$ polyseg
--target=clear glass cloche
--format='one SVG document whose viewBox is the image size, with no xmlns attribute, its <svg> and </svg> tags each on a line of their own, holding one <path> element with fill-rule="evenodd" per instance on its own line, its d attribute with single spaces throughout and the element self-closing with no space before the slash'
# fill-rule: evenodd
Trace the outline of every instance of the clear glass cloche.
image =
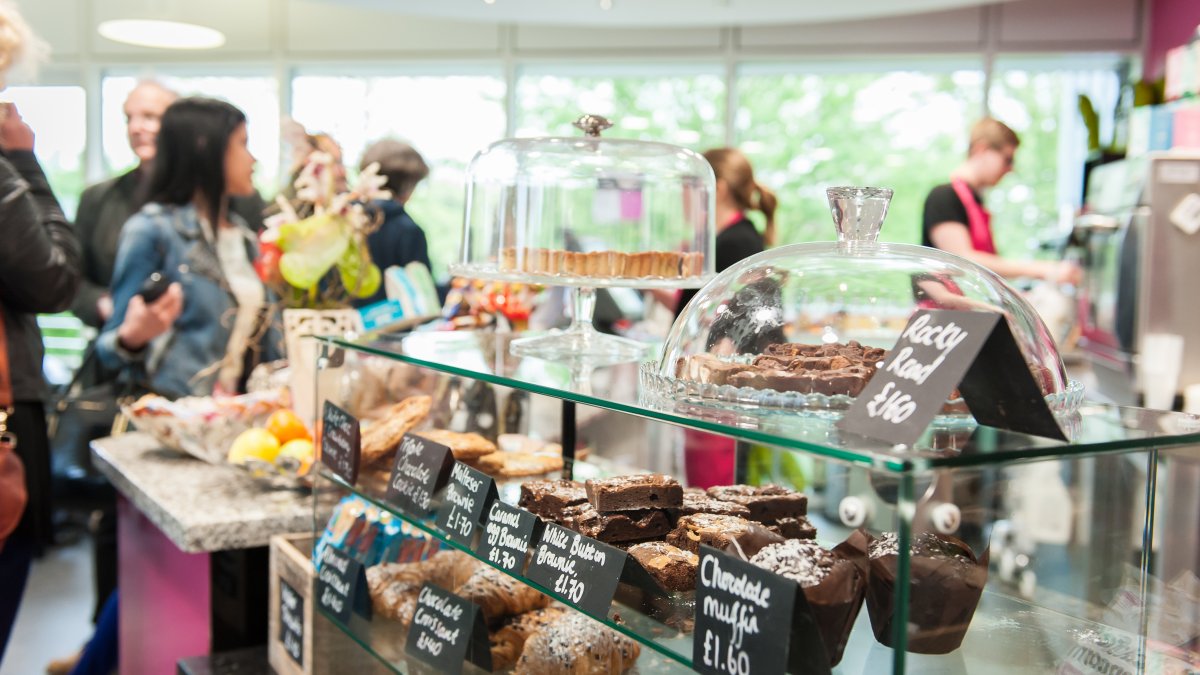
<svg viewBox="0 0 1200 675">
<path fill-rule="evenodd" d="M 585 133 L 577 137 L 514 138 L 499 141 L 478 153 L 468 166 L 461 261 L 449 267 L 456 276 L 570 287 L 576 289 L 574 325 L 554 342 L 516 343 L 513 350 L 547 358 L 589 358 L 596 363 L 640 358 L 646 346 L 621 342 L 596 333 L 591 326 L 591 298 L 595 288 L 619 286 L 638 288 L 699 288 L 712 278 L 714 261 L 714 216 L 715 178 L 709 162 L 692 150 L 664 143 L 600 137 L 600 132 L 612 124 L 602 117 L 585 115 L 574 123 Z"/>
<path fill-rule="evenodd" d="M 921 308 L 992 311 L 1004 314 L 1037 382 L 1056 412 L 1073 411 L 1082 397 L 1082 386 L 1067 380 L 1060 356 L 1049 330 L 1026 300 L 996 274 L 959 256 L 921 246 L 876 241 L 891 198 L 891 190 L 876 188 L 830 188 L 827 193 L 838 236 L 837 241 L 781 246 L 750 257 L 720 273 L 696 294 L 669 331 L 661 357 L 641 366 L 641 391 L 644 401 L 653 405 L 695 404 L 737 409 L 842 410 L 849 406 L 893 346 L 913 312 Z M 942 411 L 948 414 L 966 414 L 964 403 L 953 395 Z"/>
</svg>

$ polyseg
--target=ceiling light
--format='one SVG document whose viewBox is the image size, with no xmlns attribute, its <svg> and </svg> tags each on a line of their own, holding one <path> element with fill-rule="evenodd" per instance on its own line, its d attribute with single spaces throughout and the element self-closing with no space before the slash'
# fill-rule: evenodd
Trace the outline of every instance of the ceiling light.
<svg viewBox="0 0 1200 675">
<path fill-rule="evenodd" d="M 157 20 L 121 19 L 101 22 L 98 27 L 98 32 L 105 38 L 122 43 L 146 47 L 172 49 L 212 49 L 225 45 L 225 37 L 220 31 L 200 25 L 175 21 Z"/>
<path fill-rule="evenodd" d="M 599 5 L 602 10 L 611 10 L 613 5 L 613 0 L 599 0 Z"/>
</svg>

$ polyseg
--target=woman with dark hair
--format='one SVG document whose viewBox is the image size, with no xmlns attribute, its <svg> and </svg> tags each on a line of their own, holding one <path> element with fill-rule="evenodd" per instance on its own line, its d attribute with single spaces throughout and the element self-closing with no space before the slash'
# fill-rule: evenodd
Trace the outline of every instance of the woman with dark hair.
<svg viewBox="0 0 1200 675">
<path fill-rule="evenodd" d="M 254 364 L 277 356 L 280 340 L 269 319 L 267 295 L 251 264 L 257 254 L 256 240 L 242 219 L 228 210 L 229 196 L 253 193 L 252 174 L 255 160 L 247 148 L 246 118 L 240 110 L 224 101 L 202 98 L 184 98 L 171 105 L 163 115 L 145 206 L 123 226 L 112 283 L 113 313 L 97 341 L 97 354 L 103 364 L 130 382 L 170 397 L 240 392 Z M 156 272 L 171 283 L 164 294 L 148 301 L 140 290 Z"/>
</svg>

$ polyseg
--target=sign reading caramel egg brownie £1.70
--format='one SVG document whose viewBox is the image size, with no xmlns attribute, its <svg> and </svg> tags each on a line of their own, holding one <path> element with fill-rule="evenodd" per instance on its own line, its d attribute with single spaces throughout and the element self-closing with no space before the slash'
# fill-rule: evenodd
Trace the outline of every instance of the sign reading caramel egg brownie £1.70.
<svg viewBox="0 0 1200 675">
<path fill-rule="evenodd" d="M 353 486 L 356 482 L 361 459 L 360 425 L 356 418 L 327 400 L 324 404 L 322 420 L 321 447 L 321 461 L 348 484 Z"/>
<path fill-rule="evenodd" d="M 911 317 L 894 348 L 839 423 L 843 430 L 894 444 L 912 445 L 918 440 L 957 386 L 978 424 L 1062 440 L 1066 440 L 1002 314 L 993 311 L 919 310 Z"/>
</svg>

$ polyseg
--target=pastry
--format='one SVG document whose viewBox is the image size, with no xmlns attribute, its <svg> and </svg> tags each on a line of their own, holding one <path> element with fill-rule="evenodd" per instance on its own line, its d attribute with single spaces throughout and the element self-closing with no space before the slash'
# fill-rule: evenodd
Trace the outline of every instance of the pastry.
<svg viewBox="0 0 1200 675">
<path fill-rule="evenodd" d="M 565 614 L 566 610 L 561 607 L 551 606 L 518 615 L 504 621 L 501 626 L 490 634 L 492 665 L 493 672 L 505 671 L 513 667 L 521 655 L 527 641 L 536 633 Z"/>
<path fill-rule="evenodd" d="M 407 563 L 387 563 L 366 568 L 365 574 L 374 612 L 407 626 L 411 621 L 420 589 L 425 582 L 433 583 L 443 588 L 452 590 L 469 577 L 481 564 L 467 554 L 453 550 L 442 550 L 422 561 Z"/>
<path fill-rule="evenodd" d="M 751 563 L 797 582 L 804 593 L 820 633 L 832 666 L 840 662 L 850 633 L 861 608 L 866 588 L 865 574 L 852 561 L 811 541 L 793 539 L 783 543 L 771 545 L 761 550 L 750 559 Z"/>
<path fill-rule="evenodd" d="M 710 497 L 723 501 L 731 501 L 747 507 L 750 511 L 750 519 L 761 522 L 773 522 L 782 518 L 804 516 L 807 512 L 807 496 L 782 487 L 770 484 L 761 486 L 739 485 L 710 487 L 707 492 Z"/>
<path fill-rule="evenodd" d="M 741 504 L 710 498 L 705 491 L 697 488 L 689 488 L 684 490 L 682 504 L 678 511 L 679 515 L 690 515 L 700 513 L 735 516 L 748 519 L 750 515 L 750 510 Z"/>
<path fill-rule="evenodd" d="M 367 466 L 392 454 L 405 434 L 425 419 L 431 409 L 431 398 L 427 396 L 412 396 L 390 407 L 382 418 L 367 427 L 361 434 L 361 465 Z"/>
<path fill-rule="evenodd" d="M 678 252 L 656 251 L 629 253 L 606 251 L 581 252 L 539 248 L 521 248 L 507 247 L 500 250 L 497 263 L 499 271 L 604 278 L 638 278 L 647 277 L 670 278 L 699 276 L 703 271 L 703 252 L 682 253 Z"/>
<path fill-rule="evenodd" d="M 629 555 L 637 561 L 664 589 L 672 591 L 690 591 L 695 589 L 699 557 L 694 553 L 686 551 L 665 542 L 655 541 L 636 544 L 628 548 Z"/>
<path fill-rule="evenodd" d="M 569 480 L 537 480 L 524 482 L 521 486 L 518 505 L 541 517 L 552 520 L 561 520 L 564 508 L 587 502 L 587 495 L 583 484 Z"/>
<path fill-rule="evenodd" d="M 679 508 L 682 504 L 683 491 L 677 480 L 662 474 L 639 474 L 586 481 L 585 485 L 588 499 L 591 504 L 597 511 L 605 513 L 619 511 L 672 508 Z"/>
<path fill-rule="evenodd" d="M 942 654 L 952 652 L 960 646 L 978 604 L 987 576 L 987 555 L 980 561 L 966 543 L 952 537 L 930 533 L 915 536 L 911 545 L 908 631 L 908 651 L 925 654 Z M 880 643 L 890 646 L 893 638 L 893 624 L 898 542 L 895 533 L 885 533 L 869 545 L 870 572 L 867 593 L 867 606 L 875 636 Z"/>
<path fill-rule="evenodd" d="M 538 591 L 493 567 L 480 565 L 470 577 L 453 591 L 459 597 L 479 605 L 486 621 L 492 623 L 506 617 L 546 607 L 550 599 Z"/>
<path fill-rule="evenodd" d="M 619 675 L 632 667 L 640 654 L 640 647 L 635 641 L 608 628 L 580 613 L 570 612 L 545 626 L 528 640 L 514 671 L 514 675 Z"/>
<path fill-rule="evenodd" d="M 534 453 L 514 452 L 495 452 L 477 459 L 477 469 L 496 477 L 515 477 L 539 475 L 562 470 L 563 466 L 563 461 L 561 456 Z"/>
<path fill-rule="evenodd" d="M 766 545 L 784 541 L 783 537 L 762 527 L 758 524 L 739 517 L 710 514 L 695 514 L 680 517 L 676 527 L 666 535 L 666 542 L 678 548 L 694 553 L 699 553 L 699 546 L 703 544 L 722 550 L 732 546 L 741 551 L 744 556 L 751 556 Z"/>
<path fill-rule="evenodd" d="M 574 530 L 585 536 L 608 543 L 627 541 L 637 541 L 660 537 L 670 531 L 672 526 L 669 518 L 664 511 L 658 510 L 624 511 L 603 513 L 596 511 L 589 503 L 564 510 L 564 526 Z M 578 512 L 571 511 L 578 508 Z"/>
<path fill-rule="evenodd" d="M 497 451 L 496 445 L 479 434 L 474 432 L 462 433 L 436 429 L 416 432 L 419 436 L 449 447 L 455 459 L 461 461 L 470 463 L 485 455 L 493 453 Z"/>
</svg>

